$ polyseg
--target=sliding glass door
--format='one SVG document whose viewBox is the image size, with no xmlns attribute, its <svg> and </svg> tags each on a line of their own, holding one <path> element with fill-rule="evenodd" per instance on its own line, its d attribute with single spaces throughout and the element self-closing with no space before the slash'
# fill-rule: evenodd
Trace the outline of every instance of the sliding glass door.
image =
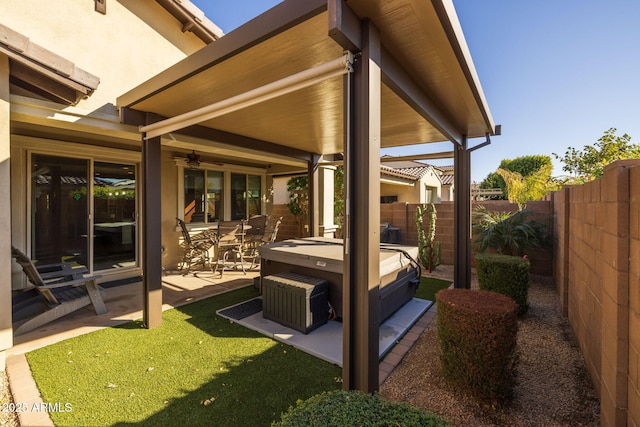
<svg viewBox="0 0 640 427">
<path fill-rule="evenodd" d="M 44 155 L 32 154 L 31 174 L 31 258 L 41 264 L 58 263 L 66 261 L 72 261 L 88 267 L 88 253 L 89 247 L 87 237 L 88 219 L 87 178 L 89 165 L 87 160 Z"/>
<path fill-rule="evenodd" d="M 68 262 L 74 262 L 94 271 L 137 266 L 136 195 L 135 165 L 104 162 L 39 154 L 31 154 L 31 258 L 42 264 Z M 92 208 L 93 220 L 89 217 Z M 92 171 L 92 180 L 88 179 Z"/>
<path fill-rule="evenodd" d="M 94 162 L 94 173 L 93 199 L 94 207 L 94 231 L 93 266 L 94 270 L 101 270 L 136 266 L 136 192 L 135 169 L 134 165 Z"/>
</svg>

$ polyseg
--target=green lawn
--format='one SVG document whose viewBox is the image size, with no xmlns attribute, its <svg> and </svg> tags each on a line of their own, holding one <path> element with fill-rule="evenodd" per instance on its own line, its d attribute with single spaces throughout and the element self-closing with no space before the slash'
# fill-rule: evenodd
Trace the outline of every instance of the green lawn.
<svg viewBox="0 0 640 427">
<path fill-rule="evenodd" d="M 448 288 L 452 282 L 447 280 L 436 279 L 436 278 L 421 277 L 420 285 L 415 295 L 415 297 L 435 302 L 435 295 L 439 290 Z"/>
<path fill-rule="evenodd" d="M 162 326 L 151 330 L 144 329 L 139 321 L 117 327 L 109 328 L 74 338 L 28 353 L 27 357 L 44 402 L 70 404 L 71 411 L 50 413 L 53 421 L 58 426 L 182 425 L 187 426 L 267 426 L 299 399 L 305 399 L 323 391 L 341 388 L 341 368 L 328 363 L 217 316 L 216 310 L 258 295 L 254 288 L 248 287 L 164 312 Z"/>
</svg>

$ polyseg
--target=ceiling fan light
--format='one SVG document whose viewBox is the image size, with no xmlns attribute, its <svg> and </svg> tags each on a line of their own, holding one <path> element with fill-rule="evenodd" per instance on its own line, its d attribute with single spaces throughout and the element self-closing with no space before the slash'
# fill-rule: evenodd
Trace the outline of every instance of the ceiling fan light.
<svg viewBox="0 0 640 427">
<path fill-rule="evenodd" d="M 192 149 L 192 153 L 187 154 L 187 157 L 186 162 L 189 167 L 193 169 L 198 168 L 200 165 L 200 155 L 196 154 L 194 149 L 193 151 Z"/>
</svg>

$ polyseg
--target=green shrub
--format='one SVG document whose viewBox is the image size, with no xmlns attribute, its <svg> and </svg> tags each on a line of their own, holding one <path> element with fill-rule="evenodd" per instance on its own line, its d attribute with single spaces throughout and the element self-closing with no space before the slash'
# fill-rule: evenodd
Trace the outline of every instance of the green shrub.
<svg viewBox="0 0 640 427">
<path fill-rule="evenodd" d="M 493 254 L 479 254 L 475 256 L 479 286 L 481 290 L 493 291 L 507 296 L 513 299 L 518 305 L 518 316 L 526 313 L 528 309 L 528 292 L 530 281 L 529 276 L 530 264 L 529 260 L 521 257 Z"/>
<path fill-rule="evenodd" d="M 529 219 L 533 212 L 525 209 L 515 212 L 491 212 L 483 206 L 478 206 L 473 213 L 474 220 L 473 231 L 474 238 L 473 243 L 475 250 L 479 252 L 484 252 L 488 250 L 493 250 L 498 253 L 509 255 L 524 255 L 526 251 L 539 248 L 550 248 L 551 241 L 548 230 L 548 225 L 543 222 Z"/>
<path fill-rule="evenodd" d="M 280 421 L 272 423 L 272 427 L 343 426 L 444 426 L 448 425 L 445 420 L 432 414 L 423 412 L 405 403 L 388 401 L 376 394 L 370 395 L 355 391 L 350 392 L 338 390 L 322 393 L 314 396 L 305 401 L 298 401 L 296 407 L 290 407 L 288 411 L 282 415 Z"/>
<path fill-rule="evenodd" d="M 443 377 L 455 387 L 465 392 L 482 403 L 494 406 L 507 404 L 513 396 L 513 390 L 517 382 L 517 366 L 518 362 L 517 343 L 517 331 L 518 327 L 516 312 L 517 306 L 513 300 L 505 296 L 494 292 L 462 289 L 445 289 L 436 293 L 437 309 L 437 324 L 438 338 L 441 349 L 441 361 Z"/>
</svg>

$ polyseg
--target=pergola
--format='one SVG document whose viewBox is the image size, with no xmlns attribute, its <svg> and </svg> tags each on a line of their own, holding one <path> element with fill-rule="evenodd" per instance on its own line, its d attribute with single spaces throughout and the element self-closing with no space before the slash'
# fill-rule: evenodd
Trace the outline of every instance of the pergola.
<svg viewBox="0 0 640 427">
<path fill-rule="evenodd" d="M 217 143 L 250 148 L 307 162 L 310 176 L 311 233 L 318 234 L 318 221 L 312 204 L 317 200 L 317 165 L 321 155 L 344 153 L 345 177 L 344 271 L 343 362 L 344 388 L 371 392 L 378 389 L 379 281 L 379 184 L 380 162 L 380 148 L 446 141 L 451 141 L 455 167 L 455 287 L 470 287 L 470 151 L 486 144 L 496 131 L 451 0 L 287 0 L 118 98 L 122 122 L 141 126 L 143 161 L 143 261 L 146 326 L 153 327 L 161 323 L 161 291 L 160 192 L 160 151 L 162 138 L 172 134 L 191 135 Z M 469 138 L 484 137 L 484 142 L 472 149 L 468 144 Z"/>
</svg>

